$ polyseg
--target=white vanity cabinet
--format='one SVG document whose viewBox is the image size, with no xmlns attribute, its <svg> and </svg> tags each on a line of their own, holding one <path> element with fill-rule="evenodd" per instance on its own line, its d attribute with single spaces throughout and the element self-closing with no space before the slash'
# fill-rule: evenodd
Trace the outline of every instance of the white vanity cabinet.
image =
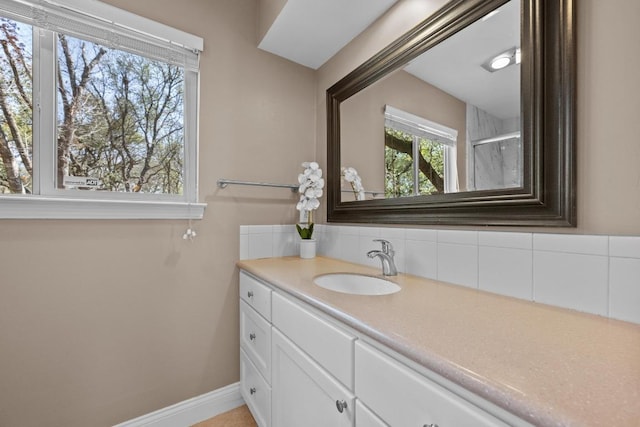
<svg viewBox="0 0 640 427">
<path fill-rule="evenodd" d="M 388 427 L 388 425 L 378 417 L 370 410 L 358 399 L 356 402 L 356 423 L 357 427 Z"/>
<path fill-rule="evenodd" d="M 240 277 L 241 388 L 242 394 L 259 426 L 290 427 L 406 427 L 486 427 L 531 426 L 520 419 L 420 366 L 404 359 L 392 350 L 378 343 L 273 286 L 263 283 L 242 271 Z"/>
<path fill-rule="evenodd" d="M 355 380 L 356 392 L 360 400 L 379 416 L 381 420 L 392 426 L 404 426 L 473 427 L 507 427 L 508 425 L 497 418 L 387 355 L 365 343 L 360 341 L 356 343 Z"/>
<path fill-rule="evenodd" d="M 346 427 L 354 425 L 355 399 L 352 389 L 353 375 L 353 357 L 355 337 L 347 333 L 304 308 L 299 304 L 274 293 L 272 303 L 273 319 L 272 340 L 272 420 L 275 427 L 323 427 L 327 426 Z"/>
<path fill-rule="evenodd" d="M 317 427 L 331 426 L 342 427 L 354 426 L 355 414 L 355 397 L 353 393 L 353 370 L 355 337 L 296 303 L 272 291 L 270 287 L 245 272 L 240 272 L 240 299 L 241 393 L 259 426 L 296 427 L 302 426 Z"/>
<path fill-rule="evenodd" d="M 270 382 L 271 376 L 271 324 L 242 300 L 240 302 L 240 339 L 241 347 L 267 382 Z"/>
<path fill-rule="evenodd" d="M 271 414 L 271 387 L 261 375 L 251 361 L 244 350 L 241 347 L 240 354 L 240 360 L 241 394 L 251 412 L 259 427 L 266 427 L 270 426 Z"/>
<path fill-rule="evenodd" d="M 272 420 L 274 426 L 285 427 L 324 427 L 328 426 L 347 427 L 354 425 L 354 395 L 336 380 L 316 362 L 274 327 L 273 334 L 273 357 Z"/>
<path fill-rule="evenodd" d="M 240 272 L 240 385 L 241 393 L 259 427 L 271 427 L 271 322 L 271 289 L 248 274 Z"/>
</svg>

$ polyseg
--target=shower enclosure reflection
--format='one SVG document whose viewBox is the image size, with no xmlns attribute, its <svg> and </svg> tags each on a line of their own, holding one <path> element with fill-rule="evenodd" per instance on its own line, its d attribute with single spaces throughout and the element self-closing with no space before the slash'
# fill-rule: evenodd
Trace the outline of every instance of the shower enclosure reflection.
<svg viewBox="0 0 640 427">
<path fill-rule="evenodd" d="M 470 151 L 467 164 L 469 172 L 467 186 L 469 190 L 486 190 L 518 187 L 522 186 L 522 173 L 523 149 L 521 141 L 520 124 L 519 118 L 500 119 L 476 107 L 467 106 L 467 139 L 469 143 Z"/>
</svg>

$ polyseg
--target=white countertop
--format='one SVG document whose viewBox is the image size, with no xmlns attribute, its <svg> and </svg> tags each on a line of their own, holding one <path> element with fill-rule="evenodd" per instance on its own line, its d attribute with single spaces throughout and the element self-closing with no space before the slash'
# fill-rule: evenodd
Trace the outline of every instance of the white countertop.
<svg viewBox="0 0 640 427">
<path fill-rule="evenodd" d="M 605 318 L 493 294 L 477 290 L 403 274 L 390 278 L 403 289 L 394 294 L 379 296 L 350 295 L 327 290 L 313 284 L 313 278 L 320 274 L 346 272 L 376 275 L 380 270 L 323 257 L 306 260 L 294 257 L 239 261 L 238 266 L 372 338 L 414 361 L 535 425 L 546 426 L 640 426 L 640 325 Z"/>
</svg>

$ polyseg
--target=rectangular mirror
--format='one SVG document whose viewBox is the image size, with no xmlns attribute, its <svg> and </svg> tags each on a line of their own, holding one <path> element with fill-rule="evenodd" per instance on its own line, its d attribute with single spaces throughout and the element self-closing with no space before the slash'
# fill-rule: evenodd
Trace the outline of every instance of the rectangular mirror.
<svg viewBox="0 0 640 427">
<path fill-rule="evenodd" d="M 481 0 L 457 1 L 451 2 L 345 77 L 327 91 L 328 161 L 328 218 L 329 222 L 575 226 L 575 160 L 573 150 L 575 103 L 575 44 L 573 28 L 573 0 Z M 365 192 L 354 191 L 343 172 L 357 170 Z"/>
</svg>

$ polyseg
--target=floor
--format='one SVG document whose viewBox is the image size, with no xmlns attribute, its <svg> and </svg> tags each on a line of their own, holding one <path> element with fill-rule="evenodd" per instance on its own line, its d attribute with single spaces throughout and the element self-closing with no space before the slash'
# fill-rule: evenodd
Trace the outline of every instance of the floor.
<svg viewBox="0 0 640 427">
<path fill-rule="evenodd" d="M 214 417 L 196 424 L 191 427 L 257 427 L 257 425 L 250 413 L 247 406 L 244 405 L 229 411 L 218 415 Z"/>
</svg>

